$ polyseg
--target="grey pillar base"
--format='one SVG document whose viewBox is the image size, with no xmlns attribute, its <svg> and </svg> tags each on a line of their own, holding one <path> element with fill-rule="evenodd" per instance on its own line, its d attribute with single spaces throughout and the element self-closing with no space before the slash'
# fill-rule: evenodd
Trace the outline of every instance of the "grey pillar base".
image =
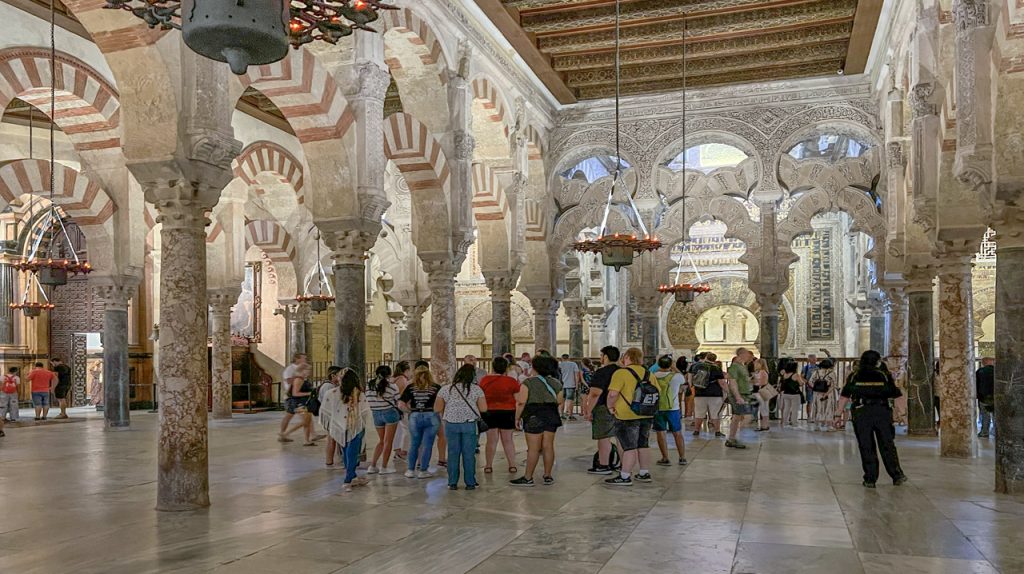
<svg viewBox="0 0 1024 574">
<path fill-rule="evenodd" d="M 128 310 L 106 309 L 104 315 L 104 331 L 102 338 L 104 362 L 103 366 L 104 388 L 104 418 L 108 428 L 121 428 L 130 426 L 129 404 L 130 398 L 128 356 Z"/>
<path fill-rule="evenodd" d="M 335 365 L 352 368 L 363 380 L 367 379 L 365 370 L 366 348 L 365 272 L 363 264 L 334 264 L 333 271 L 336 302 L 335 319 Z"/>
<path fill-rule="evenodd" d="M 932 378 L 934 367 L 933 298 L 931 290 L 908 293 L 908 369 L 907 386 L 908 434 L 922 436 L 936 436 Z"/>
</svg>

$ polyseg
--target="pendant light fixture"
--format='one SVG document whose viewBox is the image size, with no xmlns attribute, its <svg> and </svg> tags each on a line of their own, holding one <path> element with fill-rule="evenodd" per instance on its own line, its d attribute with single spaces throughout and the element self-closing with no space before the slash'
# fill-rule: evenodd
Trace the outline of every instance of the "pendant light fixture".
<svg viewBox="0 0 1024 574">
<path fill-rule="evenodd" d="M 659 292 L 674 294 L 675 301 L 684 304 L 692 302 L 697 294 L 706 293 L 711 290 L 710 284 L 701 280 L 700 273 L 691 255 L 686 252 L 694 271 L 697 281 L 693 283 L 686 283 L 681 281 L 681 264 L 676 267 L 675 283 L 659 286 Z M 683 183 L 682 196 L 679 200 L 685 202 L 686 190 L 686 169 L 688 149 L 686 139 L 687 132 L 686 123 L 686 105 L 687 97 L 686 93 L 687 81 L 686 54 L 687 22 L 684 14 L 683 27 L 682 64 L 682 83 L 683 135 L 682 139 L 683 157 Z M 685 224 L 685 208 L 680 210 L 682 222 L 681 231 L 683 244 L 687 241 L 688 231 Z"/>
<path fill-rule="evenodd" d="M 635 256 L 646 251 L 653 251 L 662 247 L 662 243 L 649 233 L 641 215 L 634 202 L 633 194 L 627 193 L 628 205 L 639 226 L 642 236 L 615 233 L 609 234 L 607 225 L 616 190 L 623 187 L 622 175 L 623 169 L 620 150 L 620 107 L 621 85 L 620 48 L 620 1 L 616 0 L 615 7 L 615 165 L 612 184 L 607 199 L 597 238 L 579 241 L 573 244 L 573 249 L 579 252 L 600 254 L 604 265 L 612 267 L 618 272 L 623 266 L 631 265 Z"/>
<path fill-rule="evenodd" d="M 379 11 L 398 8 L 377 0 L 106 0 L 105 8 L 126 10 L 147 23 L 150 28 L 180 29 L 187 47 L 209 59 L 228 63 L 233 73 L 243 75 L 249 66 L 273 63 L 286 57 L 289 44 L 295 48 L 318 39 L 333 44 L 357 30 L 377 32 L 367 25 L 379 19 Z"/>
<path fill-rule="evenodd" d="M 330 285 L 330 281 L 322 264 L 320 245 L 320 235 L 318 231 L 315 234 L 317 258 L 316 263 L 306 280 L 304 286 L 304 293 L 295 299 L 300 302 L 308 302 L 311 310 L 318 314 L 324 311 L 328 308 L 328 304 L 334 302 L 335 298 Z M 315 275 L 316 281 L 316 291 L 314 294 L 310 288 Z M 313 226 L 310 231 L 317 229 Z"/>
<path fill-rule="evenodd" d="M 65 226 L 64 219 L 55 202 L 55 174 L 56 170 L 54 133 L 56 117 L 56 70 L 57 66 L 55 44 L 55 0 L 51 0 L 50 7 L 50 109 L 49 136 L 49 195 L 50 205 L 42 231 L 33 243 L 28 258 L 14 264 L 14 268 L 34 274 L 34 280 L 42 285 L 59 286 L 67 283 L 68 274 L 89 274 L 92 270 L 91 265 L 79 258 Z M 49 240 L 41 253 L 39 248 L 48 232 Z"/>
</svg>

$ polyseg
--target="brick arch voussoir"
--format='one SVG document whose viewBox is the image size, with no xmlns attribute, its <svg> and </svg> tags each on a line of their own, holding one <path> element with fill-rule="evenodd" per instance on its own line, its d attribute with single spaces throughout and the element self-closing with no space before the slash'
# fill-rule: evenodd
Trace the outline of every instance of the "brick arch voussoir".
<svg viewBox="0 0 1024 574">
<path fill-rule="evenodd" d="M 304 168 L 300 160 L 283 147 L 273 142 L 261 140 L 252 143 L 244 149 L 234 162 L 233 169 L 234 175 L 240 178 L 247 184 L 251 186 L 259 186 L 256 176 L 262 173 L 272 173 L 281 183 L 290 185 L 294 191 L 299 205 L 304 203 L 304 193 L 305 177 Z"/>
</svg>

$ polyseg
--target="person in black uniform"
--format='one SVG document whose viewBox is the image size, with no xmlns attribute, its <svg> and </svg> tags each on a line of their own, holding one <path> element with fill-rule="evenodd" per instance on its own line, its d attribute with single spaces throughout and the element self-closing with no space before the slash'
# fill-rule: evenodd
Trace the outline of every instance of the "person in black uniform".
<svg viewBox="0 0 1024 574">
<path fill-rule="evenodd" d="M 901 391 L 896 387 L 891 375 L 880 367 L 881 357 L 878 352 L 870 350 L 862 354 L 858 368 L 842 390 L 836 416 L 837 425 L 841 423 L 846 404 L 852 403 L 853 424 L 859 448 L 864 473 L 863 486 L 874 489 L 879 473 L 878 452 L 887 471 L 896 486 L 906 483 L 907 478 L 901 469 L 894 441 L 895 431 L 893 424 L 890 400 L 901 396 Z"/>
</svg>

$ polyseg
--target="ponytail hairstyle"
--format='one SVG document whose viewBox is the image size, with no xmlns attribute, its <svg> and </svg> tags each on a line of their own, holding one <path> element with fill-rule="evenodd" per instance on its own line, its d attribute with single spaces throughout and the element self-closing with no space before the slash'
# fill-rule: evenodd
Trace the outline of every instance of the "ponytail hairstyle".
<svg viewBox="0 0 1024 574">
<path fill-rule="evenodd" d="M 463 387 L 463 391 L 468 397 L 471 387 L 476 375 L 476 371 L 475 367 L 469 364 L 465 364 L 458 369 L 450 383 L 454 386 L 462 383 Z"/>
<path fill-rule="evenodd" d="M 350 369 L 345 371 L 344 375 L 342 376 L 340 388 L 342 397 L 342 402 L 348 404 L 356 397 L 359 390 L 361 390 L 361 384 L 360 379 L 353 370 Z"/>
<path fill-rule="evenodd" d="M 374 389 L 378 397 L 383 397 L 387 389 L 392 372 L 391 368 L 387 365 L 379 365 L 375 371 L 375 376 L 376 376 Z"/>
<path fill-rule="evenodd" d="M 398 362 L 395 368 L 395 376 L 406 376 L 406 374 L 410 369 L 410 363 L 405 360 Z"/>
</svg>

